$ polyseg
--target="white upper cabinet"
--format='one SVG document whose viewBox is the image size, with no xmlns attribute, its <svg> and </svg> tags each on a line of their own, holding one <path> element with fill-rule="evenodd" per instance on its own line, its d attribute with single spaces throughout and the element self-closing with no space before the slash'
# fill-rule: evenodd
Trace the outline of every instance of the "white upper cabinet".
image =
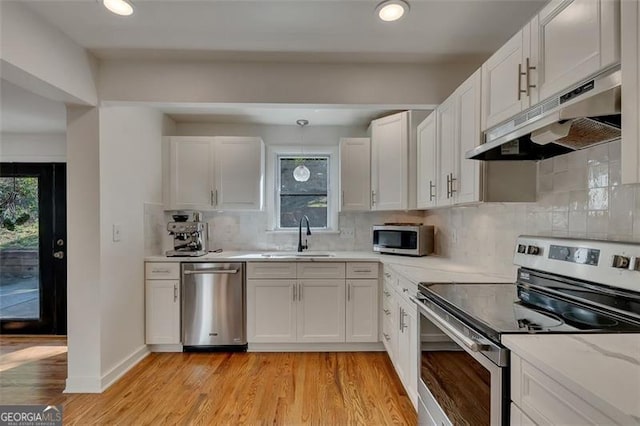
<svg viewBox="0 0 640 426">
<path fill-rule="evenodd" d="M 428 208 L 436 206 L 437 170 L 437 113 L 433 112 L 417 127 L 417 157 L 418 161 L 417 168 L 417 208 Z"/>
<path fill-rule="evenodd" d="M 372 210 L 398 210 L 407 208 L 408 162 L 408 112 L 402 112 L 370 122 L 371 123 L 372 160 Z"/>
<path fill-rule="evenodd" d="M 453 204 L 454 199 L 452 189 L 452 179 L 454 179 L 455 169 L 456 140 L 457 126 L 456 114 L 457 100 L 454 93 L 437 108 L 437 127 L 438 141 L 437 152 L 438 170 L 436 194 L 437 206 L 444 206 Z"/>
<path fill-rule="evenodd" d="M 232 210 L 261 210 L 263 202 L 264 148 L 264 144 L 260 138 L 250 137 L 216 137 L 214 147 L 214 204 L 217 209 Z"/>
<path fill-rule="evenodd" d="M 371 209 L 371 143 L 369 138 L 344 138 L 340 140 L 340 173 L 341 198 L 340 211 L 366 211 Z"/>
<path fill-rule="evenodd" d="M 640 6 L 637 1 L 626 1 L 622 1 L 622 85 L 624 92 L 622 99 L 622 182 L 626 184 L 640 183 Z"/>
<path fill-rule="evenodd" d="M 260 138 L 250 137 L 169 137 L 169 174 L 168 181 L 169 187 L 167 208 L 173 210 L 261 210 L 263 206 L 264 190 L 264 144 Z"/>
<path fill-rule="evenodd" d="M 417 126 L 427 115 L 429 111 L 407 111 L 371 121 L 371 202 L 372 210 L 407 210 L 416 208 L 416 169 L 417 165 L 416 130 Z"/>
<path fill-rule="evenodd" d="M 620 0 L 552 0 L 546 7 L 482 65 L 482 116 L 481 127 L 483 131 L 511 118 L 520 112 L 591 76 L 608 67 L 620 63 Z"/>
<path fill-rule="evenodd" d="M 604 68 L 619 63 L 620 59 L 620 3 L 616 0 L 552 0 L 531 23 L 532 60 L 536 67 L 534 74 L 540 100 L 544 100 L 562 90 L 589 77 Z"/>
<path fill-rule="evenodd" d="M 465 158 L 465 153 L 481 144 L 482 134 L 480 130 L 481 110 L 481 70 L 477 70 L 474 74 L 463 83 L 456 91 L 454 95 L 457 101 L 457 139 L 455 159 L 455 170 L 451 186 L 457 204 L 477 202 L 481 200 L 481 162 L 476 160 L 469 160 Z"/>
<path fill-rule="evenodd" d="M 527 25 L 517 33 L 482 65 L 482 103 L 483 113 L 481 126 L 483 131 L 515 115 L 530 106 L 530 97 L 526 95 L 531 93 L 531 87 L 526 88 L 526 60 L 529 56 L 530 27 Z"/>
<path fill-rule="evenodd" d="M 194 137 L 170 137 L 169 142 L 170 157 L 169 164 L 169 202 L 168 209 L 201 210 L 211 209 L 213 201 L 213 153 L 211 147 L 214 138 Z"/>
</svg>

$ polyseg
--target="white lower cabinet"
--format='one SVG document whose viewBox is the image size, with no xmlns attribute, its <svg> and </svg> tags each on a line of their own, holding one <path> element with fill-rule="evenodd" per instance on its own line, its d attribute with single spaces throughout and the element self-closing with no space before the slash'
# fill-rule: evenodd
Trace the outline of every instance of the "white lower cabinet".
<svg viewBox="0 0 640 426">
<path fill-rule="evenodd" d="M 377 276 L 377 263 L 360 263 L 346 267 L 345 263 L 335 262 L 308 262 L 300 263 L 263 262 L 249 264 L 247 284 L 247 334 L 249 343 L 334 343 L 357 342 L 378 342 L 378 279 L 346 279 L 347 274 L 357 276 Z M 282 277 L 276 278 L 279 273 Z"/>
<path fill-rule="evenodd" d="M 394 272 L 389 267 L 385 266 L 384 271 L 383 300 L 382 312 L 383 320 L 383 342 L 390 358 L 402 383 L 414 406 L 417 407 L 418 399 L 417 385 L 418 377 L 418 346 L 417 323 L 417 307 L 408 299 L 408 294 L 416 294 L 416 284 L 408 281 Z"/>
<path fill-rule="evenodd" d="M 180 293 L 180 264 L 176 262 L 145 262 L 145 343 L 152 345 L 179 345 L 181 341 L 181 327 L 180 308 L 181 304 Z"/>
<path fill-rule="evenodd" d="M 284 279 L 247 279 L 247 334 L 249 342 L 264 343 L 273 343 L 296 342 L 297 330 L 296 325 L 297 311 L 295 291 L 297 287 L 297 281 Z"/>
<path fill-rule="evenodd" d="M 510 424 L 513 426 L 537 426 L 518 406 L 511 402 L 510 409 Z"/>
<path fill-rule="evenodd" d="M 181 340 L 180 331 L 180 281 L 177 279 L 170 279 L 166 280 L 146 280 L 145 285 L 145 340 L 146 344 L 180 344 Z"/>
</svg>

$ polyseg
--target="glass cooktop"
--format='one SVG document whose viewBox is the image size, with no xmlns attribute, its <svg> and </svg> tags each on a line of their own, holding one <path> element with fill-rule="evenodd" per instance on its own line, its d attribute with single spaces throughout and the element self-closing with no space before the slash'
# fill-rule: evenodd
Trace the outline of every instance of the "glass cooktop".
<svg viewBox="0 0 640 426">
<path fill-rule="evenodd" d="M 632 319 L 606 312 L 533 289 L 528 286 L 516 285 L 512 283 L 500 284 L 475 284 L 441 283 L 429 284 L 420 284 L 419 292 L 425 297 L 471 325 L 491 339 L 499 341 L 500 334 L 526 333 L 629 332 L 640 332 L 640 321 L 636 322 Z"/>
</svg>

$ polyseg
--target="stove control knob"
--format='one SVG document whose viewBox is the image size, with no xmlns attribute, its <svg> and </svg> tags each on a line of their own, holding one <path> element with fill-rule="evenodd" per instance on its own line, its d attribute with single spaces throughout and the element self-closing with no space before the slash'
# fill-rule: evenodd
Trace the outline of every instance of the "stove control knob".
<svg viewBox="0 0 640 426">
<path fill-rule="evenodd" d="M 628 269 L 630 264 L 630 258 L 625 256 L 617 255 L 613 255 L 612 267 L 622 269 Z"/>
<path fill-rule="evenodd" d="M 532 255 L 539 255 L 541 254 L 541 250 L 540 247 L 531 245 L 530 244 L 527 248 L 527 254 Z"/>
<path fill-rule="evenodd" d="M 631 260 L 629 268 L 630 270 L 639 271 L 640 271 L 640 257 L 632 257 Z"/>
<path fill-rule="evenodd" d="M 526 245 L 520 244 L 518 244 L 517 249 L 517 253 L 523 254 L 526 253 Z"/>
</svg>

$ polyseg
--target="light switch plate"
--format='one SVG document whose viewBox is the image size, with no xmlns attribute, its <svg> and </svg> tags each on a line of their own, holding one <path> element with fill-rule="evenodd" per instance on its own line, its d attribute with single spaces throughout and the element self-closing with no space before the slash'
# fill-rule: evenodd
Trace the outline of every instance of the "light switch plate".
<svg viewBox="0 0 640 426">
<path fill-rule="evenodd" d="M 112 236 L 113 242 L 119 242 L 121 239 L 121 228 L 120 224 L 113 224 L 112 229 Z"/>
</svg>

